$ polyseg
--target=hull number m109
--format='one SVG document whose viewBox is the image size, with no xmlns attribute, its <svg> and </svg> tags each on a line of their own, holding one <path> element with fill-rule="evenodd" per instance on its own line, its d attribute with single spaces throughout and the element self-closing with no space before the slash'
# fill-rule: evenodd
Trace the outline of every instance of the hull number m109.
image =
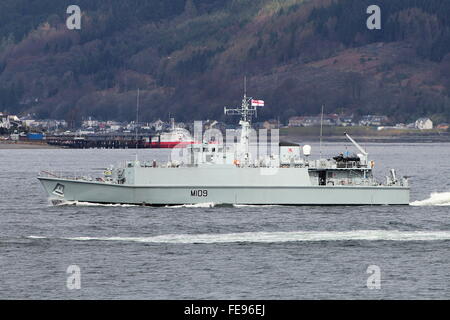
<svg viewBox="0 0 450 320">
<path fill-rule="evenodd" d="M 194 197 L 207 197 L 208 195 L 208 190 L 204 190 L 198 189 L 200 190 L 191 190 L 191 196 Z"/>
</svg>

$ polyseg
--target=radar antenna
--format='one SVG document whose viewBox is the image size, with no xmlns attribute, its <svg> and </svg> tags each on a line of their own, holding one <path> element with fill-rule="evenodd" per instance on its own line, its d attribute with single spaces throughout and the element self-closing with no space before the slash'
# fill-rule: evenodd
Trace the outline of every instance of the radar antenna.
<svg viewBox="0 0 450 320">
<path fill-rule="evenodd" d="M 244 96 L 242 100 L 242 103 L 240 108 L 230 108 L 224 107 L 224 114 L 227 115 L 240 115 L 241 117 L 241 121 L 248 122 L 250 123 L 253 116 L 257 117 L 257 104 L 253 104 L 253 98 L 251 97 L 247 97 L 246 92 L 247 87 L 246 80 L 246 76 L 244 79 Z"/>
</svg>

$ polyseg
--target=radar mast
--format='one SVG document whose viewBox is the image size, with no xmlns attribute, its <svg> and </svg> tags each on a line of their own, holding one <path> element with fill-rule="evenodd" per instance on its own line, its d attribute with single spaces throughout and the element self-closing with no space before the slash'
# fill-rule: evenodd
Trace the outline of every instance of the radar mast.
<svg viewBox="0 0 450 320">
<path fill-rule="evenodd" d="M 264 105 L 264 102 L 260 100 L 255 101 L 252 97 L 247 97 L 246 92 L 246 76 L 244 79 L 244 94 L 240 108 L 224 108 L 224 114 L 229 115 L 238 115 L 242 118 L 239 122 L 241 129 L 240 142 L 237 149 L 237 155 L 235 160 L 238 160 L 241 165 L 248 165 L 250 162 L 249 144 L 249 140 L 251 128 L 251 120 L 253 116 L 257 117 L 257 105 Z"/>
</svg>

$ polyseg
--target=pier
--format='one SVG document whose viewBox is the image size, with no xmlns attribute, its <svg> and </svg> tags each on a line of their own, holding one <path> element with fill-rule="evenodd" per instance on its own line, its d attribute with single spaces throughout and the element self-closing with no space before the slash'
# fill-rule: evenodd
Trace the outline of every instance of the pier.
<svg viewBox="0 0 450 320">
<path fill-rule="evenodd" d="M 143 148 L 151 148 L 151 140 L 153 135 L 143 134 L 138 135 L 137 140 L 135 134 L 128 133 L 130 134 L 122 133 L 124 134 L 105 134 L 85 135 L 81 136 L 77 135 L 51 136 L 47 136 L 46 139 L 47 144 L 53 146 L 57 146 L 65 148 L 80 149 L 99 148 L 112 149 Z M 158 135 L 154 135 L 154 136 L 158 137 Z"/>
</svg>

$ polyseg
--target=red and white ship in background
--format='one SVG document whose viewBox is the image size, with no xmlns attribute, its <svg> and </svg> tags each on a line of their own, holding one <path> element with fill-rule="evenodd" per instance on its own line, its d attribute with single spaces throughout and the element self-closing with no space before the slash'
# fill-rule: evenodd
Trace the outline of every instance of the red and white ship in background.
<svg viewBox="0 0 450 320">
<path fill-rule="evenodd" d="M 146 146 L 152 148 L 183 148 L 189 145 L 194 143 L 194 140 L 189 131 L 183 128 L 175 127 L 174 119 L 171 119 L 171 130 L 168 132 L 163 132 L 158 135 L 151 138 L 151 141 L 146 143 Z"/>
<path fill-rule="evenodd" d="M 149 143 L 151 148 L 182 148 L 194 143 L 193 139 L 189 132 L 185 129 L 181 128 L 172 128 L 172 130 L 168 132 L 164 132 L 157 136 L 153 137 Z"/>
</svg>

